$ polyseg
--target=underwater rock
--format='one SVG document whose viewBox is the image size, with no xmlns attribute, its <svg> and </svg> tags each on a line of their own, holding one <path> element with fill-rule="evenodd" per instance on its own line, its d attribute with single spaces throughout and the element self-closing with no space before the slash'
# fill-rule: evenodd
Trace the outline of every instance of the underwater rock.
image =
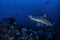
<svg viewBox="0 0 60 40">
<path fill-rule="evenodd" d="M 16 40 L 14 39 L 19 40 L 46 40 L 44 39 L 48 40 L 46 39 L 51 39 L 51 38 L 54 33 L 53 34 L 54 30 L 53 29 L 52 31 L 53 27 L 45 27 L 45 25 L 42 29 L 42 27 L 33 27 L 27 28 L 22 26 L 24 25 L 18 23 L 15 19 L 16 18 L 8 18 L 8 20 L 7 18 L 5 22 L 5 19 L 3 23 L 3 21 L 1 21 L 0 26 L 0 34 L 2 40 L 4 40 L 2 38 L 4 37 L 4 39 L 5 39 L 8 40 L 6 39 L 11 40 Z M 4 28 L 3 26 L 4 24 Z M 7 22 L 8 21 L 10 22 Z"/>
<path fill-rule="evenodd" d="M 15 18 L 7 18 L 8 21 L 9 19 L 9 24 L 12 24 L 15 20 Z"/>
</svg>

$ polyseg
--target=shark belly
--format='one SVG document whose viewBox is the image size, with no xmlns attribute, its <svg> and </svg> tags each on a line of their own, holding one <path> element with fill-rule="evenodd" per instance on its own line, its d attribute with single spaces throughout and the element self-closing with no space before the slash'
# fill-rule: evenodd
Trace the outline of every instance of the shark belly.
<svg viewBox="0 0 60 40">
<path fill-rule="evenodd" d="M 32 18 L 30 19 L 37 22 L 41 22 L 42 21 L 34 18 Z"/>
</svg>

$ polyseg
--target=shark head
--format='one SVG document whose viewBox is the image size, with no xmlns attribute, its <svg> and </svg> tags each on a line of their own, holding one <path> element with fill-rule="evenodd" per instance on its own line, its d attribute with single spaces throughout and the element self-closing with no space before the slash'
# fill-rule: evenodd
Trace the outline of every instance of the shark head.
<svg viewBox="0 0 60 40">
<path fill-rule="evenodd" d="M 32 18 L 32 16 L 30 15 L 27 16 L 30 18 Z"/>
</svg>

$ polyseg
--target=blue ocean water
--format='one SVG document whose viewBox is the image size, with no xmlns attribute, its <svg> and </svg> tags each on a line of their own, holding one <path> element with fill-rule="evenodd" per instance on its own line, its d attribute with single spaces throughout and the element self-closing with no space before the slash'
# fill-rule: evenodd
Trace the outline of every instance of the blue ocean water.
<svg viewBox="0 0 60 40">
<path fill-rule="evenodd" d="M 56 11 L 57 7 L 57 0 L 49 0 L 49 3 L 47 5 L 47 0 L 0 0 L 0 18 L 3 17 L 1 18 L 6 17 L 15 17 L 16 12 L 18 16 L 16 16 L 16 19 L 21 23 L 25 25 L 27 25 L 28 23 L 28 25 L 33 23 L 31 21 L 28 17 L 28 15 L 39 16 L 43 16 L 46 11 L 47 16 L 50 22 L 51 20 L 53 24 L 53 21 L 56 21 L 56 15 L 57 17 L 56 13 L 57 15 L 57 9 Z M 54 18 L 54 19 L 53 20 L 53 18 Z"/>
<path fill-rule="evenodd" d="M 31 19 L 27 16 L 30 15 L 37 17 L 38 16 L 39 17 L 43 17 L 44 13 L 48 14 L 47 15 L 46 20 L 47 18 L 49 22 L 50 21 L 52 23 L 54 23 L 56 20 L 56 25 L 54 25 L 54 28 L 57 30 L 55 30 L 57 34 L 57 38 L 59 38 L 60 36 L 59 37 L 60 33 L 60 29 L 59 25 L 60 21 L 60 14 L 59 16 L 60 12 L 60 0 L 0 0 L 0 22 L 2 18 L 3 19 L 4 18 L 15 17 L 17 21 L 25 27 L 28 27 L 35 26 L 33 27 L 37 26 L 37 22 L 30 20 Z M 25 30 L 22 30 L 23 33 Z M 11 27 L 12 29 L 14 28 L 12 27 Z M 18 32 L 20 30 L 19 28 Z M 13 37 L 12 39 L 14 39 Z M 22 29 L 23 29 L 23 28 L 22 27 Z M 10 30 L 10 29 L 9 28 L 9 30 Z M 30 29 L 30 31 L 31 31 L 31 30 Z M 33 29 L 33 31 L 34 31 L 34 30 Z M 29 32 L 29 31 L 28 30 L 28 32 Z"/>
</svg>

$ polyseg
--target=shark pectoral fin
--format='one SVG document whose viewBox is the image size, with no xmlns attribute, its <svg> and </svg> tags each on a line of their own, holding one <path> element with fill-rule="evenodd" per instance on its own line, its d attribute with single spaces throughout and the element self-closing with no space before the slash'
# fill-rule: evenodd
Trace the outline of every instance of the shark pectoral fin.
<svg viewBox="0 0 60 40">
<path fill-rule="evenodd" d="M 40 25 L 40 23 L 37 23 L 38 28 Z"/>
<path fill-rule="evenodd" d="M 38 28 L 39 26 L 43 26 L 43 24 L 41 23 L 37 23 Z"/>
</svg>

